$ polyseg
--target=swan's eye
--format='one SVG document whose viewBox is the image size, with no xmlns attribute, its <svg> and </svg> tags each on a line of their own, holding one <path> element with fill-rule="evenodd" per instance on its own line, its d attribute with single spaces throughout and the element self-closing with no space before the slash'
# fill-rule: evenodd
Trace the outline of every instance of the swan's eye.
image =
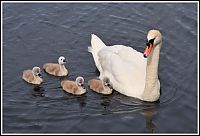
<svg viewBox="0 0 200 136">
<path fill-rule="evenodd" d="M 152 39 L 148 40 L 150 41 L 147 40 L 146 45 L 148 48 L 149 50 L 150 46 L 150 43 L 153 47 L 155 38 Z"/>
<path fill-rule="evenodd" d="M 149 43 L 153 45 L 154 45 L 154 42 L 155 38 L 151 39 L 147 42 Z"/>
</svg>

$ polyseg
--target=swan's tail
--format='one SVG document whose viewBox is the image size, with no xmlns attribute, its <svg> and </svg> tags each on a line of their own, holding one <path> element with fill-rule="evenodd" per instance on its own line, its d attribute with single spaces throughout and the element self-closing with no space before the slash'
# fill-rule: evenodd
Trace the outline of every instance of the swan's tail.
<svg viewBox="0 0 200 136">
<path fill-rule="evenodd" d="M 96 66 L 99 71 L 101 71 L 101 67 L 99 62 L 98 59 L 98 55 L 97 55 L 100 50 L 104 47 L 106 47 L 106 46 L 101 39 L 94 34 L 91 34 L 91 46 L 88 47 L 88 52 L 92 53 L 95 63 Z"/>
<path fill-rule="evenodd" d="M 100 38 L 94 34 L 91 34 L 91 46 L 88 47 L 88 52 L 95 53 L 97 53 L 101 48 L 106 46 Z"/>
</svg>

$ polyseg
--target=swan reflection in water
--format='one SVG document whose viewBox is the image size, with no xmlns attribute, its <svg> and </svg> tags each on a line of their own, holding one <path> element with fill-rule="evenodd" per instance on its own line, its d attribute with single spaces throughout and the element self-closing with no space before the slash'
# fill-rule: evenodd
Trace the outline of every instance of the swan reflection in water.
<svg viewBox="0 0 200 136">
<path fill-rule="evenodd" d="M 138 112 L 143 115 L 145 122 L 145 128 L 146 128 L 145 132 L 141 132 L 144 133 L 155 133 L 155 130 L 156 126 L 153 121 L 153 119 L 156 113 L 156 107 L 159 105 L 160 101 L 158 100 L 157 102 L 151 103 L 141 101 L 137 99 L 133 98 L 123 99 L 128 97 L 124 96 L 126 97 L 116 97 L 117 93 L 116 95 L 117 92 L 114 92 L 115 95 L 106 96 L 102 96 L 101 99 L 102 100 L 100 104 L 103 108 L 104 109 L 102 114 L 100 115 L 116 114 L 133 113 L 133 117 L 135 114 L 135 113 L 139 113 Z M 112 107 L 114 103 L 114 105 L 120 105 L 115 103 L 117 102 L 111 100 L 116 100 L 116 99 L 120 101 L 122 107 Z"/>
<path fill-rule="evenodd" d="M 143 111 L 146 123 L 146 129 L 147 133 L 154 133 L 155 131 L 155 127 L 156 127 L 153 122 L 153 118 L 155 113 L 155 107 L 151 107 L 149 108 L 143 109 Z"/>
</svg>

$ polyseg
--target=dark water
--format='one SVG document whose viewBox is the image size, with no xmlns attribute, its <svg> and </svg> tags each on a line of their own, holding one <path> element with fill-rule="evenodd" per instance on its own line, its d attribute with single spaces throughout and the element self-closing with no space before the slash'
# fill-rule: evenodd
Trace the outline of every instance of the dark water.
<svg viewBox="0 0 200 136">
<path fill-rule="evenodd" d="M 197 4 L 193 3 L 183 4 L 169 4 L 165 3 L 161 4 L 130 3 L 126 4 L 108 3 L 83 4 L 79 3 L 29 4 L 4 3 L 3 6 L 3 132 L 6 133 L 106 133 L 153 133 L 197 133 Z M 86 94 L 80 97 L 75 96 L 65 93 L 60 86 L 60 79 L 49 75 L 43 72 L 42 74 L 45 81 L 40 87 L 35 87 L 24 82 L 21 78 L 23 70 L 35 66 L 42 67 L 45 62 L 57 62 L 59 55 L 64 55 L 68 61 L 66 66 L 70 72 L 67 78 L 73 80 L 76 76 L 80 75 L 84 77 L 87 85 L 87 80 L 98 77 L 92 56 L 87 51 L 87 47 L 90 46 L 90 34 L 95 33 L 108 45 L 121 44 L 130 46 L 142 52 L 145 45 L 147 31 L 153 28 L 159 29 L 163 36 L 163 45 L 161 50 L 159 68 L 159 75 L 162 93 L 159 102 L 155 103 L 145 103 L 132 98 L 127 97 L 115 91 L 113 94 L 106 96 L 101 95 L 88 90 Z"/>
</svg>

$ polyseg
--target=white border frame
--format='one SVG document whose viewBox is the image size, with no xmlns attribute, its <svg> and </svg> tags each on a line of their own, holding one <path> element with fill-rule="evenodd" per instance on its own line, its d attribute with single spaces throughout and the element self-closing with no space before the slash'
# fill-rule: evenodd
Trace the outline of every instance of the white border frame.
<svg viewBox="0 0 200 136">
<path fill-rule="evenodd" d="M 194 135 L 199 135 L 199 1 L 91 1 L 93 2 L 89 1 L 1 1 L 1 43 L 1 135 L 43 135 L 67 135 L 65 134 L 74 135 L 123 135 L 165 135 L 189 135 L 187 134 Z M 123 133 L 81 133 L 39 133 L 3 133 L 3 3 L 197 3 L 197 133 L 155 133 L 151 134 L 147 133 L 127 133 L 129 134 Z"/>
</svg>

